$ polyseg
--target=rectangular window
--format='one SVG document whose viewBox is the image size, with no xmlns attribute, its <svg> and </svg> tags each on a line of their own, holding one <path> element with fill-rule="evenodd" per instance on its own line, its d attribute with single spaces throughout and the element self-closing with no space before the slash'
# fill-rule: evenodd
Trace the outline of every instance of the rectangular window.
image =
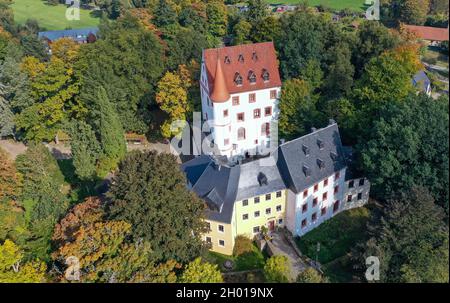
<svg viewBox="0 0 450 303">
<path fill-rule="evenodd" d="M 266 202 L 267 201 L 271 200 L 271 194 L 266 194 L 265 197 Z"/>
<path fill-rule="evenodd" d="M 265 211 L 266 215 L 270 215 L 271 213 L 271 208 L 267 208 Z"/>
<path fill-rule="evenodd" d="M 240 122 L 244 121 L 244 113 L 238 113 L 237 116 L 237 121 Z"/>
<path fill-rule="evenodd" d="M 224 145 L 229 145 L 229 139 L 224 139 Z"/>
<path fill-rule="evenodd" d="M 224 110 L 223 113 L 223 115 L 224 117 L 228 117 L 228 110 Z"/>
<path fill-rule="evenodd" d="M 258 226 L 254 227 L 253 228 L 253 233 L 259 233 L 260 231 L 260 227 Z"/>
<path fill-rule="evenodd" d="M 246 199 L 242 201 L 243 206 L 247 206 L 248 204 L 248 199 Z"/>
<path fill-rule="evenodd" d="M 314 187 L 314 192 L 317 192 L 318 190 L 318 186 L 319 188 L 318 184 L 315 184 Z"/>
<path fill-rule="evenodd" d="M 212 241 L 211 237 L 206 237 L 206 241 L 209 245 L 210 243 L 211 245 Z"/>
<path fill-rule="evenodd" d="M 358 193 L 357 199 L 360 200 L 362 199 L 362 193 Z"/>
<path fill-rule="evenodd" d="M 225 241 L 223 240 L 219 240 L 219 246 L 224 247 L 225 245 Z"/>
<path fill-rule="evenodd" d="M 365 180 L 364 179 L 360 179 L 359 182 L 359 186 L 363 186 L 365 182 Z"/>
<path fill-rule="evenodd" d="M 339 189 L 339 186 L 335 186 L 334 189 L 334 194 L 338 193 Z"/>
<path fill-rule="evenodd" d="M 324 180 L 324 184 L 323 185 L 324 187 L 328 186 L 328 178 Z"/>
<path fill-rule="evenodd" d="M 307 203 L 306 205 L 305 203 L 302 207 L 302 213 L 305 213 L 307 211 L 308 207 Z"/>
<path fill-rule="evenodd" d="M 208 231 L 211 231 L 211 226 L 210 222 L 206 222 L 206 226 Z"/>
<path fill-rule="evenodd" d="M 256 94 L 254 93 L 250 93 L 249 96 L 249 102 L 251 103 L 256 102 Z"/>
<path fill-rule="evenodd" d="M 307 226 L 307 219 L 303 219 L 301 223 L 301 227 L 304 228 Z"/>
<path fill-rule="evenodd" d="M 261 113 L 260 109 L 254 109 L 254 113 L 253 111 L 254 115 L 254 118 L 260 118 L 261 114 Z"/>
<path fill-rule="evenodd" d="M 260 202 L 260 198 L 259 197 L 255 197 L 254 199 L 254 203 L 256 204 Z"/>
<path fill-rule="evenodd" d="M 277 207 L 276 205 L 276 210 L 277 212 L 281 212 L 282 208 L 281 204 L 280 206 L 279 204 Z"/>
<path fill-rule="evenodd" d="M 336 213 L 337 212 L 339 208 L 340 202 L 338 199 L 337 202 L 336 200 L 333 206 L 333 213 Z"/>
<path fill-rule="evenodd" d="M 277 191 L 279 192 L 276 192 L 276 197 L 278 198 L 282 196 L 282 192 L 281 191 Z"/>
<path fill-rule="evenodd" d="M 353 188 L 354 186 L 354 181 L 352 180 L 353 181 L 349 181 L 349 188 Z"/>
<path fill-rule="evenodd" d="M 224 232 L 224 226 L 222 225 L 218 225 L 218 231 L 220 232 Z"/>
<path fill-rule="evenodd" d="M 239 103 L 239 96 L 233 96 L 232 99 L 232 105 L 237 106 L 235 105 L 239 105 L 240 101 Z"/>
<path fill-rule="evenodd" d="M 279 226 L 280 225 L 283 224 L 283 219 L 280 218 L 278 221 Z"/>
<path fill-rule="evenodd" d="M 265 110 L 265 116 L 269 116 L 272 115 L 272 107 L 266 107 Z"/>
<path fill-rule="evenodd" d="M 270 93 L 270 99 L 276 99 L 277 95 L 277 90 L 271 90 Z"/>
<path fill-rule="evenodd" d="M 321 216 L 327 215 L 326 214 L 327 208 L 325 207 L 324 206 L 321 210 Z"/>
<path fill-rule="evenodd" d="M 313 213 L 311 219 L 312 222 L 315 222 L 317 219 L 317 213 Z"/>
<path fill-rule="evenodd" d="M 327 199 L 327 192 L 326 192 L 324 193 L 323 193 L 322 197 L 322 201 L 326 201 Z"/>
<path fill-rule="evenodd" d="M 303 194 L 303 198 L 306 198 L 308 195 L 308 190 L 304 190 Z"/>
<path fill-rule="evenodd" d="M 338 180 L 340 177 L 340 172 L 336 172 L 335 175 L 335 180 Z"/>
<path fill-rule="evenodd" d="M 243 220 L 247 220 L 248 218 L 248 214 L 243 214 L 243 218 L 242 216 Z"/>
<path fill-rule="evenodd" d="M 352 195 L 348 195 L 347 198 L 347 202 L 351 202 L 352 200 Z"/>
<path fill-rule="evenodd" d="M 317 197 L 313 199 L 313 203 L 312 206 L 315 207 L 318 203 L 318 198 Z"/>
<path fill-rule="evenodd" d="M 256 218 L 260 216 L 260 211 L 255 211 L 254 214 L 255 219 Z"/>
</svg>

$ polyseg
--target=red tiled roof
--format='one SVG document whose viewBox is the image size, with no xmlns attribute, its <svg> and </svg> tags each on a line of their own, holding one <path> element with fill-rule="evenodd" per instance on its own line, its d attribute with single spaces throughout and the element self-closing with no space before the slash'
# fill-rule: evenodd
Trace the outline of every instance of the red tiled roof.
<svg viewBox="0 0 450 303">
<path fill-rule="evenodd" d="M 210 89 L 210 93 L 214 91 L 214 82 L 216 73 L 217 61 L 219 59 L 222 69 L 228 93 L 237 93 L 274 87 L 281 86 L 281 81 L 278 69 L 278 65 L 273 42 L 265 42 L 263 43 L 248 44 L 229 47 L 225 47 L 216 49 L 208 49 L 204 50 L 203 58 L 206 68 Z M 239 73 L 242 78 L 242 85 L 238 86 L 234 81 L 236 73 Z M 252 70 L 256 76 L 256 82 L 251 84 L 248 77 Z M 265 69 L 269 74 L 269 80 L 264 82 L 262 75 Z M 239 61 L 240 54 L 243 58 L 243 62 Z M 230 59 L 227 62 L 226 58 Z"/>
<path fill-rule="evenodd" d="M 410 31 L 416 33 L 418 37 L 425 40 L 438 41 L 448 41 L 449 39 L 449 29 L 447 28 L 441 28 L 422 26 L 409 25 L 405 25 L 405 28 Z"/>
</svg>

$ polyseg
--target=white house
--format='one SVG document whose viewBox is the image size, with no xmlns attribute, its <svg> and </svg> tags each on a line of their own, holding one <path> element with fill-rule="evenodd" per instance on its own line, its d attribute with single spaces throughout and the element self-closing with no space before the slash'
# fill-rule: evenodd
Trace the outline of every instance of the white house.
<svg viewBox="0 0 450 303">
<path fill-rule="evenodd" d="M 267 146 L 270 136 L 273 121 L 278 119 L 278 100 L 280 96 L 281 83 L 273 42 L 267 42 L 204 50 L 202 55 L 201 82 L 202 115 L 203 121 L 209 121 L 210 130 L 205 130 L 213 140 L 220 155 L 231 157 L 251 151 L 257 153 L 262 147 Z"/>
</svg>

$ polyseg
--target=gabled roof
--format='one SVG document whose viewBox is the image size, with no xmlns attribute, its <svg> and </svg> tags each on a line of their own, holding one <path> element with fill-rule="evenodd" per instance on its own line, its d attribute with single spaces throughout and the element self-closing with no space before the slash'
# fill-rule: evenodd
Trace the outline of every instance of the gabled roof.
<svg viewBox="0 0 450 303">
<path fill-rule="evenodd" d="M 51 41 L 52 41 L 65 37 L 69 37 L 77 41 L 85 40 L 89 34 L 93 34 L 96 35 L 98 31 L 98 27 L 93 27 L 89 28 L 75 29 L 67 30 L 63 30 L 49 31 L 39 32 L 38 34 L 38 38 L 46 38 Z"/>
<path fill-rule="evenodd" d="M 449 39 L 449 29 L 447 28 L 441 28 L 424 26 L 408 25 L 403 26 L 408 30 L 415 33 L 418 37 L 425 40 L 436 41 L 448 41 Z"/>
<path fill-rule="evenodd" d="M 248 44 L 214 49 L 205 49 L 203 52 L 203 61 L 205 65 L 210 92 L 214 92 L 214 87 L 218 60 L 219 60 L 223 73 L 227 90 L 229 94 L 281 86 L 281 81 L 278 69 L 278 64 L 274 47 L 273 42 L 265 42 L 263 43 Z M 256 76 L 256 82 L 251 84 L 248 78 L 249 72 L 254 72 Z M 237 73 L 243 78 L 242 85 L 237 85 L 234 80 Z M 262 76 L 264 71 L 269 72 L 269 80 L 265 82 Z"/>
<path fill-rule="evenodd" d="M 234 202 L 289 188 L 296 193 L 300 192 L 347 166 L 337 124 L 333 123 L 328 126 L 296 139 L 280 145 L 278 149 L 268 157 L 233 166 L 218 164 L 218 160 L 206 155 L 202 155 L 182 164 L 182 169 L 186 174 L 190 188 L 209 205 L 209 209 L 206 214 L 208 218 L 219 222 L 230 223 L 232 218 Z M 304 166 L 308 167 L 308 176 L 305 177 Z"/>
<path fill-rule="evenodd" d="M 412 81 L 413 86 L 414 86 L 423 91 L 427 92 L 428 88 L 431 84 L 431 81 L 423 70 L 421 70 L 414 75 Z M 420 86 L 420 87 L 417 86 L 421 85 Z"/>
</svg>

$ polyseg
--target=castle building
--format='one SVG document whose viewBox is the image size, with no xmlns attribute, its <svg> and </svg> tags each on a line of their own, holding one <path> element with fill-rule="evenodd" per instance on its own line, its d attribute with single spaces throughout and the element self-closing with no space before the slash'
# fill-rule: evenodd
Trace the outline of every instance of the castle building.
<svg viewBox="0 0 450 303">
<path fill-rule="evenodd" d="M 335 121 L 330 120 L 329 125 L 320 129 L 312 129 L 310 133 L 288 142 L 282 143 L 269 153 L 248 158 L 244 157 L 238 162 L 229 160 L 252 150 L 257 150 L 269 141 L 272 123 L 278 120 L 278 102 L 281 86 L 273 43 L 260 43 L 204 50 L 203 55 L 201 86 L 203 118 L 212 124 L 211 134 L 220 154 L 204 154 L 182 164 L 182 169 L 186 175 L 189 188 L 207 203 L 206 220 L 209 225 L 209 231 L 203 235 L 206 242 L 210 243 L 212 251 L 228 255 L 232 254 L 236 236 L 241 235 L 253 238 L 265 228 L 271 232 L 280 227 L 285 227 L 295 236 L 302 236 L 341 211 L 361 206 L 368 202 L 370 185 L 366 178 L 353 178 L 347 168 L 351 156 L 348 148 L 342 146 L 338 126 Z"/>
<path fill-rule="evenodd" d="M 231 157 L 239 155 L 252 151 L 257 154 L 258 150 L 266 146 L 270 140 L 271 122 L 278 119 L 278 100 L 281 89 L 281 83 L 274 46 L 272 42 L 267 42 L 204 50 L 202 56 L 200 87 L 201 93 L 203 122 L 209 121 L 209 127 L 206 131 L 211 137 L 220 155 Z"/>
</svg>

